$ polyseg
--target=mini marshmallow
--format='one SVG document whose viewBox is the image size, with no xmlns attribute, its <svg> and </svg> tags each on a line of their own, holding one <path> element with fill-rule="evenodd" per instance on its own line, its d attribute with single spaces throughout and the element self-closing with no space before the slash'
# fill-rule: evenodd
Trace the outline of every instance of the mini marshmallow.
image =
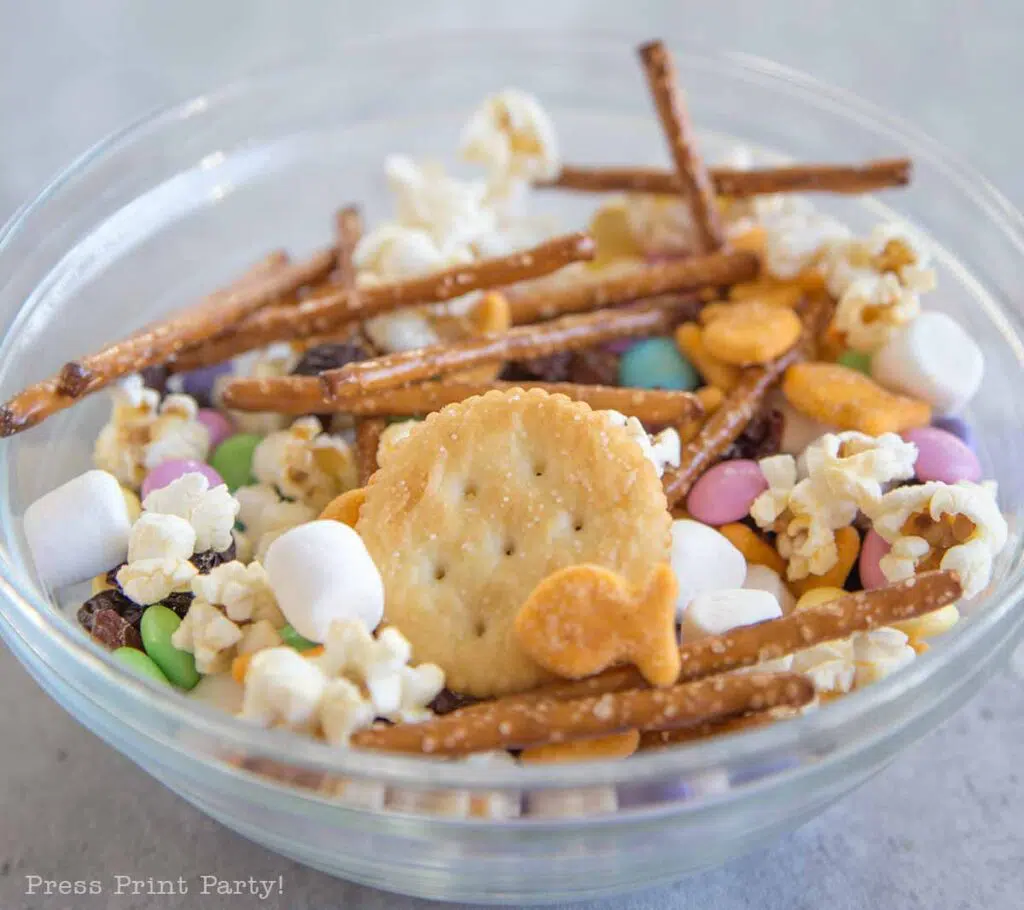
<svg viewBox="0 0 1024 910">
<path fill-rule="evenodd" d="M 370 631 L 377 627 L 383 617 L 384 591 L 381 576 L 358 533 L 340 522 L 319 520 L 290 529 L 274 540 L 267 550 L 264 562 L 270 585 L 287 620 L 299 634 L 315 642 L 324 642 L 331 625 L 335 620 L 354 619 L 362 621 Z"/>
<path fill-rule="evenodd" d="M 131 525 L 128 507 L 120 485 L 114 475 L 102 470 L 90 470 L 47 493 L 29 506 L 24 513 L 24 532 L 37 572 L 44 585 L 56 589 L 84 581 L 125 561 L 127 556 Z"/>
<path fill-rule="evenodd" d="M 746 561 L 741 552 L 723 535 L 714 529 L 697 521 L 682 519 L 673 522 L 670 561 L 679 585 L 676 607 L 676 619 L 682 619 L 689 603 L 700 594 L 716 590 L 741 588 L 745 580 L 747 569 Z"/>
<path fill-rule="evenodd" d="M 780 443 L 780 452 L 796 456 L 800 455 L 808 445 L 828 432 L 833 432 L 835 428 L 829 426 L 799 412 L 785 401 L 781 406 L 783 417 L 783 431 Z"/>
<path fill-rule="evenodd" d="M 942 312 L 926 311 L 895 334 L 872 358 L 871 369 L 873 378 L 883 385 L 927 401 L 940 413 L 951 413 L 961 410 L 977 392 L 982 380 L 984 367 L 983 353 L 977 344 L 955 320 Z"/>
<path fill-rule="evenodd" d="M 786 615 L 792 611 L 796 604 L 796 600 L 779 574 L 766 566 L 758 565 L 748 565 L 746 577 L 743 587 L 748 590 L 757 590 L 764 591 L 772 595 L 778 602 L 783 614 Z"/>
<path fill-rule="evenodd" d="M 737 627 L 749 625 L 781 617 L 782 611 L 778 601 L 773 595 L 765 591 L 739 588 L 706 592 L 697 595 L 688 606 L 682 620 L 681 635 L 682 641 L 692 641 L 706 636 L 719 635 Z"/>
</svg>

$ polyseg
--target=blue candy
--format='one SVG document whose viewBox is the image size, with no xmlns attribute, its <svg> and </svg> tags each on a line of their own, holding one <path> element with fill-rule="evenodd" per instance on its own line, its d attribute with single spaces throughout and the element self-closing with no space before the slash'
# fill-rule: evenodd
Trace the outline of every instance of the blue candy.
<svg viewBox="0 0 1024 910">
<path fill-rule="evenodd" d="M 960 439 L 971 449 L 976 452 L 976 442 L 974 430 L 962 418 L 954 416 L 937 416 L 932 419 L 932 426 L 946 431 Z"/>
<path fill-rule="evenodd" d="M 622 354 L 619 364 L 618 378 L 620 385 L 627 387 L 654 389 L 695 390 L 699 385 L 700 381 L 697 371 L 680 353 L 674 341 L 669 338 L 660 337 L 640 341 Z"/>
</svg>

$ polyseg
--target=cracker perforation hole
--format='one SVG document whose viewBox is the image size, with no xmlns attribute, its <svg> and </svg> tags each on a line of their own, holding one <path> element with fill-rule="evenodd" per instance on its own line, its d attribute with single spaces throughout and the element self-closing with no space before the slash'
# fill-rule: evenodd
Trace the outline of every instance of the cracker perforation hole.
<svg viewBox="0 0 1024 910">
<path fill-rule="evenodd" d="M 533 470 L 534 476 L 539 478 L 544 476 L 546 472 L 546 464 L 542 462 L 539 462 L 534 465 Z"/>
<path fill-rule="evenodd" d="M 514 540 L 509 540 L 505 542 L 504 551 L 505 556 L 512 556 L 516 551 L 516 545 Z"/>
<path fill-rule="evenodd" d="M 582 517 L 576 517 L 573 522 L 573 530 L 576 532 L 582 532 L 584 528 L 584 521 Z"/>
<path fill-rule="evenodd" d="M 441 565 L 437 565 L 434 569 L 434 579 L 437 581 L 443 581 L 447 574 L 447 570 L 445 566 Z"/>
<path fill-rule="evenodd" d="M 471 482 L 466 484 L 463 493 L 464 500 L 472 500 L 476 498 L 478 493 L 478 486 L 474 483 Z"/>
<path fill-rule="evenodd" d="M 487 625 L 485 621 L 481 619 L 476 619 L 473 630 L 474 634 L 477 638 L 483 638 L 487 632 Z"/>
</svg>

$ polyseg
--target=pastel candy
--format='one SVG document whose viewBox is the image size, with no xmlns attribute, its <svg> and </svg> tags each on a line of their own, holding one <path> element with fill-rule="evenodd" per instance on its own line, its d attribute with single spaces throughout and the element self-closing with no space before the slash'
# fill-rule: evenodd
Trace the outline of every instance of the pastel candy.
<svg viewBox="0 0 1024 910">
<path fill-rule="evenodd" d="M 114 476 L 102 470 L 91 470 L 80 475 L 39 498 L 25 510 L 24 529 L 28 545 L 39 577 L 46 586 L 56 589 L 87 580 L 125 561 L 127 554 L 131 523 L 128 506 L 120 485 Z"/>
<path fill-rule="evenodd" d="M 691 641 L 707 636 L 723 634 L 732 629 L 781 617 L 783 612 L 777 599 L 766 591 L 749 589 L 726 589 L 700 593 L 689 604 L 682 619 L 681 636 L 682 641 Z"/>
<path fill-rule="evenodd" d="M 359 534 L 353 528 L 336 521 L 318 520 L 290 529 L 272 542 L 266 553 L 264 564 L 272 590 L 286 619 L 298 634 L 313 642 L 323 642 L 332 623 L 337 620 L 359 619 L 372 631 L 383 617 L 384 591 L 381 576 Z"/>
<path fill-rule="evenodd" d="M 893 335 L 872 359 L 872 375 L 879 383 L 928 402 L 940 413 L 956 412 L 965 406 L 978 390 L 983 377 L 984 361 L 981 349 L 955 320 L 942 312 L 926 311 Z"/>
<path fill-rule="evenodd" d="M 700 380 L 697 372 L 691 364 L 682 357 L 674 341 L 668 338 L 651 338 L 636 343 L 622 355 L 619 365 L 619 384 L 626 387 L 660 389 L 692 390 L 698 387 Z"/>
<path fill-rule="evenodd" d="M 932 426 L 945 430 L 960 439 L 974 451 L 976 447 L 975 433 L 971 427 L 963 418 L 956 416 L 935 416 L 932 422 Z"/>
<path fill-rule="evenodd" d="M 739 588 L 743 586 L 747 570 L 746 561 L 741 552 L 723 535 L 714 529 L 700 522 L 687 519 L 673 521 L 671 533 L 671 564 L 679 586 L 676 604 L 676 617 L 681 620 L 689 603 L 701 593 L 723 589 Z"/>
<path fill-rule="evenodd" d="M 217 410 L 209 408 L 203 408 L 198 411 L 197 420 L 207 428 L 209 435 L 211 451 L 215 449 L 225 440 L 235 433 L 234 426 L 230 419 Z"/>
<path fill-rule="evenodd" d="M 710 525 L 722 525 L 737 521 L 747 516 L 753 501 L 769 487 L 761 469 L 756 461 L 745 459 L 737 459 L 719 463 L 708 470 L 695 483 L 687 499 L 687 511 L 696 519 Z"/>
<path fill-rule="evenodd" d="M 867 375 L 871 375 L 871 359 L 870 355 L 860 352 L 851 350 L 847 350 L 837 358 L 837 362 L 852 369 L 854 369 Z"/>
<path fill-rule="evenodd" d="M 915 465 L 915 476 L 923 482 L 936 481 L 952 484 L 962 480 L 976 482 L 981 480 L 982 468 L 977 456 L 960 438 L 938 427 L 924 427 L 905 431 L 902 435 L 904 439 L 915 444 L 919 450 Z"/>
<path fill-rule="evenodd" d="M 162 604 L 153 604 L 143 612 L 140 627 L 141 636 L 146 653 L 172 684 L 187 690 L 191 689 L 199 682 L 200 676 L 197 670 L 193 654 L 175 647 L 172 641 L 172 637 L 182 623 L 181 618 L 170 609 Z"/>
<path fill-rule="evenodd" d="M 111 652 L 114 659 L 124 664 L 137 673 L 165 685 L 170 685 L 170 681 L 156 663 L 145 653 L 135 648 L 129 647 L 120 647 Z"/>
<path fill-rule="evenodd" d="M 207 477 L 211 488 L 224 483 L 217 471 L 205 463 L 186 459 L 173 459 L 161 463 L 147 474 L 142 484 L 141 491 L 143 500 L 152 492 L 167 486 L 174 481 L 186 474 L 193 473 L 200 473 Z"/>
<path fill-rule="evenodd" d="M 891 546 L 875 531 L 870 528 L 864 539 L 859 557 L 858 568 L 861 582 L 865 590 L 869 590 L 885 586 L 889 583 L 879 565 L 881 558 L 889 552 Z"/>
<path fill-rule="evenodd" d="M 224 363 L 198 369 L 181 374 L 174 382 L 186 394 L 194 398 L 203 407 L 211 404 L 214 384 L 219 377 L 233 373 L 233 364 L 229 361 Z"/>
<path fill-rule="evenodd" d="M 262 439 L 260 435 L 249 433 L 239 433 L 223 441 L 213 452 L 209 460 L 211 465 L 220 475 L 231 491 L 253 483 L 252 470 L 253 452 Z"/>
</svg>

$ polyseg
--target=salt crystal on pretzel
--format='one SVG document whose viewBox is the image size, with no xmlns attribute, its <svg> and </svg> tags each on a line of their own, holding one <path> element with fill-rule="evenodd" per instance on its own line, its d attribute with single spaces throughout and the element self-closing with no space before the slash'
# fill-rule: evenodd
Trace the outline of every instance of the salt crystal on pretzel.
<svg viewBox="0 0 1024 910">
<path fill-rule="evenodd" d="M 719 195 L 737 198 L 791 192 L 827 192 L 843 194 L 866 193 L 881 189 L 907 186 L 911 180 L 912 162 L 906 158 L 871 160 L 856 164 L 803 164 L 742 170 L 723 167 L 709 167 L 708 172 L 715 191 Z M 536 184 L 541 187 L 592 192 L 627 192 L 665 195 L 681 193 L 681 186 L 676 173 L 664 169 L 620 166 L 587 166 L 563 165 L 560 172 L 554 179 Z"/>
<path fill-rule="evenodd" d="M 261 379 L 240 377 L 224 385 L 223 404 L 233 409 L 291 414 L 328 413 L 336 409 L 362 417 L 415 416 L 430 413 L 442 407 L 494 389 L 538 388 L 551 394 L 563 394 L 572 399 L 585 402 L 596 410 L 613 410 L 654 424 L 675 424 L 704 416 L 704 408 L 698 395 L 686 391 L 643 389 L 611 386 L 521 381 L 512 382 L 496 381 L 480 383 L 449 381 L 434 381 L 385 390 L 350 401 L 336 401 L 328 397 L 317 377 L 294 376 L 268 386 Z"/>
<path fill-rule="evenodd" d="M 822 294 L 808 299 L 804 314 L 804 329 L 798 343 L 776 360 L 762 366 L 744 369 L 737 383 L 729 392 L 721 406 L 705 423 L 695 437 L 685 445 L 678 468 L 665 473 L 663 480 L 669 507 L 673 507 L 683 499 L 699 476 L 716 462 L 734 441 L 738 438 L 762 405 L 765 395 L 780 381 L 789 367 L 813 353 L 817 340 L 827 325 L 831 310 L 830 302 Z"/>
<path fill-rule="evenodd" d="M 776 659 L 819 644 L 846 638 L 856 632 L 869 631 L 933 612 L 962 598 L 963 587 L 957 572 L 941 570 L 924 572 L 911 579 L 871 590 L 847 594 L 834 600 L 754 625 L 738 627 L 721 635 L 710 636 L 680 645 L 681 683 L 752 666 L 763 661 Z M 613 669 L 585 680 L 556 682 L 503 699 L 504 703 L 554 699 L 573 699 L 645 686 L 644 678 L 631 667 Z M 468 712 L 479 710 L 480 704 L 458 710 Z"/>
<path fill-rule="evenodd" d="M 622 338 L 649 336 L 666 332 L 675 324 L 676 317 L 671 309 L 654 303 L 646 303 L 613 310 L 563 317 L 548 323 L 514 327 L 505 333 L 472 338 L 445 345 L 437 345 L 401 352 L 346 365 L 320 374 L 326 392 L 331 398 L 349 400 L 366 393 L 395 387 L 419 380 L 453 373 L 483 364 L 506 360 L 525 360 L 562 351 L 578 350 Z"/>
<path fill-rule="evenodd" d="M 691 127 L 671 54 L 662 42 L 655 41 L 641 45 L 638 49 L 650 90 L 674 163 L 679 188 L 691 206 L 703 253 L 721 249 L 726 240 L 719 216 L 710 178 L 696 150 Z"/>
<path fill-rule="evenodd" d="M 352 743 L 356 747 L 436 755 L 461 755 L 493 749 L 522 749 L 586 739 L 636 729 L 640 731 L 686 727 L 777 706 L 806 704 L 814 695 L 813 684 L 801 675 L 789 673 L 768 674 L 754 673 L 722 676 L 663 689 L 636 689 L 569 701 L 542 700 L 526 703 L 495 701 L 416 724 L 404 724 L 360 731 L 353 736 Z"/>
<path fill-rule="evenodd" d="M 748 251 L 732 251 L 693 256 L 678 260 L 642 265 L 608 274 L 588 274 L 554 286 L 534 288 L 512 296 L 509 301 L 513 324 L 525 324 L 566 314 L 596 309 L 664 294 L 679 294 L 704 288 L 727 286 L 750 280 L 758 273 L 759 263 L 756 255 Z"/>
<path fill-rule="evenodd" d="M 387 425 L 387 421 L 381 418 L 363 418 L 356 422 L 356 435 L 355 444 L 360 486 L 364 486 L 377 468 L 377 455 L 381 435 Z"/>
<path fill-rule="evenodd" d="M 591 237 L 582 233 L 573 233 L 548 240 L 535 247 L 508 255 L 457 266 L 407 280 L 368 287 L 355 291 L 343 289 L 306 300 L 297 306 L 271 307 L 243 321 L 233 329 L 181 355 L 169 366 L 179 372 L 219 363 L 246 351 L 265 346 L 273 342 L 331 333 L 347 323 L 394 311 L 408 305 L 442 302 L 474 291 L 496 287 L 547 275 L 570 263 L 593 259 L 595 247 Z"/>
<path fill-rule="evenodd" d="M 304 262 L 291 264 L 283 252 L 276 250 L 247 271 L 239 280 L 171 319 L 153 325 L 93 355 L 65 364 L 59 375 L 26 388 L 0 408 L 0 436 L 10 436 L 36 425 L 50 416 L 73 405 L 80 398 L 104 387 L 122 377 L 165 362 L 182 349 L 228 327 L 250 313 L 324 277 L 332 268 L 335 254 L 332 248 L 320 252 Z"/>
</svg>

